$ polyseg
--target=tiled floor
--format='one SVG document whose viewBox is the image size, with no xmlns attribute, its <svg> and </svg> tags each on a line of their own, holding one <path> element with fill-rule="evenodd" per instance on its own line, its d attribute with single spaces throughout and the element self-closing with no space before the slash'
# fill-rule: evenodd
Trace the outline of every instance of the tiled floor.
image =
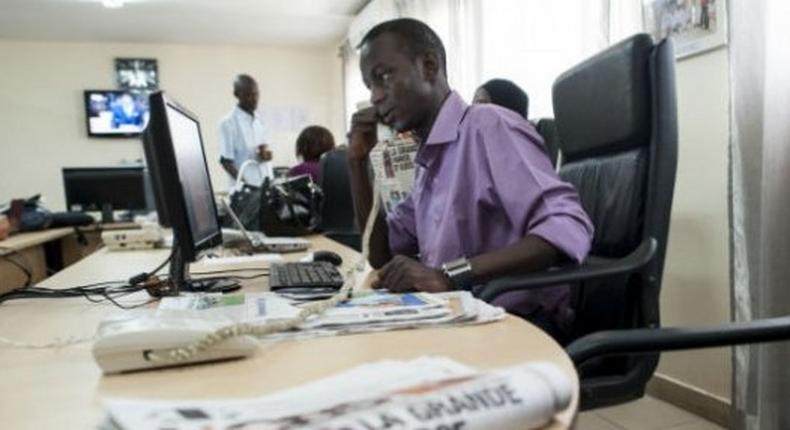
<svg viewBox="0 0 790 430">
<path fill-rule="evenodd" d="M 580 413 L 577 425 L 577 430 L 723 430 L 723 428 L 713 423 L 672 405 L 652 397 L 646 396 L 640 400 L 619 406 Z"/>
</svg>

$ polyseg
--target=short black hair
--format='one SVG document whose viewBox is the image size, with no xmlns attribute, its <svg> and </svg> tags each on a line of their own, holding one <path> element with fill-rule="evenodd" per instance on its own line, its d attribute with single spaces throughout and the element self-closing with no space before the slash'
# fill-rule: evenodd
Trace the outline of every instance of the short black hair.
<svg viewBox="0 0 790 430">
<path fill-rule="evenodd" d="M 329 130 L 324 127 L 315 125 L 304 128 L 297 138 L 296 145 L 296 154 L 301 157 L 306 161 L 315 161 L 319 160 L 322 154 L 333 149 L 335 145 L 333 136 Z"/>
<path fill-rule="evenodd" d="M 438 35 L 426 24 L 419 20 L 408 18 L 399 18 L 380 23 L 367 32 L 357 47 L 359 49 L 366 44 L 383 34 L 393 34 L 401 38 L 412 59 L 415 59 L 419 55 L 423 55 L 429 52 L 433 52 L 438 56 L 441 68 L 445 75 L 447 75 L 446 60 L 446 54 L 444 46 Z"/>
<path fill-rule="evenodd" d="M 234 88 L 234 94 L 240 90 L 243 86 L 252 85 L 258 85 L 254 78 L 247 74 L 239 74 L 234 81 L 233 90 Z"/>
<path fill-rule="evenodd" d="M 512 110 L 525 118 L 528 118 L 529 98 L 527 93 L 516 84 L 509 80 L 503 79 L 491 79 L 481 86 L 488 94 L 492 103 Z"/>
</svg>

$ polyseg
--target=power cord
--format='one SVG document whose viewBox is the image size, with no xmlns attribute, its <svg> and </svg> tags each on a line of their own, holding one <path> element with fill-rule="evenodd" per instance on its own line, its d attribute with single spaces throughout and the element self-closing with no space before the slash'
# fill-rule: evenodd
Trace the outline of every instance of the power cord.
<svg viewBox="0 0 790 430">
<path fill-rule="evenodd" d="M 0 294 L 0 304 L 9 300 L 18 299 L 51 298 L 82 297 L 93 303 L 101 303 L 107 301 L 122 309 L 131 309 L 147 305 L 159 300 L 156 291 L 161 282 L 154 275 L 172 259 L 172 252 L 165 261 L 152 271 L 146 272 L 133 276 L 128 281 L 108 281 L 88 284 L 62 289 L 34 287 L 25 287 Z M 40 349 L 57 348 L 87 342 L 91 342 L 97 340 L 97 335 L 79 337 L 71 336 L 64 339 L 57 337 L 50 342 L 40 343 L 22 342 L 0 336 L 0 345 L 16 348 L 29 349 Z M 145 289 L 153 298 L 144 302 L 129 306 L 121 303 L 116 299 Z"/>
<path fill-rule="evenodd" d="M 6 252 L 0 256 L 4 260 L 13 265 L 22 271 L 26 278 L 24 285 L 25 288 L 32 284 L 32 266 L 24 254 L 23 254 L 18 250 L 8 247 L 0 247 L 0 251 Z M 18 256 L 21 260 L 17 260 L 10 257 L 14 255 Z"/>
</svg>

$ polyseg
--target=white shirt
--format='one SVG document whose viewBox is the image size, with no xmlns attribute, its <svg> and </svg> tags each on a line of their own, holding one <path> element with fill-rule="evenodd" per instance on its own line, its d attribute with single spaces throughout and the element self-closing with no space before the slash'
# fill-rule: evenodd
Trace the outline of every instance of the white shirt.
<svg viewBox="0 0 790 430">
<path fill-rule="evenodd" d="M 221 158 L 232 160 L 238 170 L 246 160 L 257 160 L 258 146 L 268 142 L 264 127 L 257 113 L 253 116 L 237 106 L 219 122 L 219 153 Z M 260 161 L 257 170 L 251 167 L 245 170 L 244 175 L 245 182 L 254 185 L 260 185 L 266 177 L 273 178 L 273 171 L 270 161 Z M 235 182 L 235 178 L 230 178 L 229 185 L 232 186 Z"/>
</svg>

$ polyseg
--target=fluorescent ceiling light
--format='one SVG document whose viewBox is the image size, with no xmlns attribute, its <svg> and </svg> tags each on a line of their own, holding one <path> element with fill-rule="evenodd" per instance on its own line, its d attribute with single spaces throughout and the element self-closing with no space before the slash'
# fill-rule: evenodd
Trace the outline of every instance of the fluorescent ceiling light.
<svg viewBox="0 0 790 430">
<path fill-rule="evenodd" d="M 102 5 L 107 8 L 119 8 L 123 6 L 124 4 L 124 0 L 101 0 Z"/>
</svg>

